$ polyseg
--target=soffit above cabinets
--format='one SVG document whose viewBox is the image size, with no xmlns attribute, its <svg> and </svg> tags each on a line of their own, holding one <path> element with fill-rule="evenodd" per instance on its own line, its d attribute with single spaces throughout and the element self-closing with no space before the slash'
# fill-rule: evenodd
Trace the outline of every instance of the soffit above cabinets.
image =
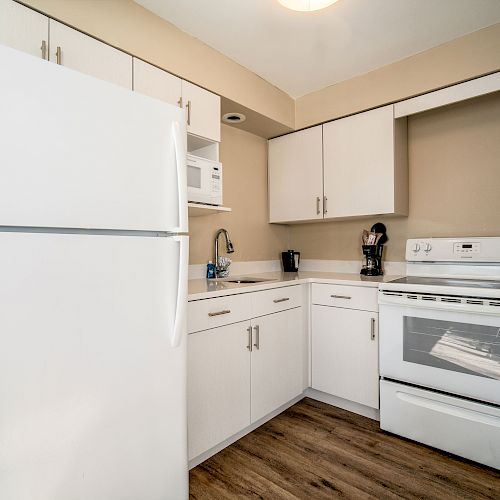
<svg viewBox="0 0 500 500">
<path fill-rule="evenodd" d="M 300 96 L 400 60 L 480 29 L 500 22 L 500 1 L 493 0 L 339 0 L 330 7 L 313 13 L 295 12 L 283 8 L 277 0 L 255 0 L 244 2 L 229 0 L 192 0 L 181 2 L 177 0 L 134 0 L 141 5 L 246 67 L 295 98 Z"/>
</svg>

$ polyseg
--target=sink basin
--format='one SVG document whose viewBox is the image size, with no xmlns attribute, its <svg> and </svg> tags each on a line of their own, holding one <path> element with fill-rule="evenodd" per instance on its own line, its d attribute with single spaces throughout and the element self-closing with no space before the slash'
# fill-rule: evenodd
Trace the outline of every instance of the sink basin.
<svg viewBox="0 0 500 500">
<path fill-rule="evenodd" d="M 258 283 L 272 281 L 274 280 L 270 279 L 261 278 L 247 277 L 236 277 L 234 278 L 229 278 L 219 279 L 218 281 L 228 282 L 230 283 L 245 284 Z"/>
</svg>

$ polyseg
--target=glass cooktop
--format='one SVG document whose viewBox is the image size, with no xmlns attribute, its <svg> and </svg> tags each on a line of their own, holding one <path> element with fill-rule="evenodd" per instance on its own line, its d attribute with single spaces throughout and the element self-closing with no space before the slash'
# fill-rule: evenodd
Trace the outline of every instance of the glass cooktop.
<svg viewBox="0 0 500 500">
<path fill-rule="evenodd" d="M 462 287 L 471 288 L 494 289 L 500 289 L 500 282 L 498 281 L 467 279 L 449 278 L 429 277 L 425 277 L 410 276 L 390 281 L 389 283 L 400 284 L 416 285 L 439 286 Z"/>
</svg>

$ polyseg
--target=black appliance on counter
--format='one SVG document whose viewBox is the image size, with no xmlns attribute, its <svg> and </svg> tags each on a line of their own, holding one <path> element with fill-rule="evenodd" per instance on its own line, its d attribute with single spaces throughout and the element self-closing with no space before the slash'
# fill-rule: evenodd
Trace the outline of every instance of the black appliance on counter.
<svg viewBox="0 0 500 500">
<path fill-rule="evenodd" d="M 388 240 L 386 232 L 386 226 L 380 222 L 373 225 L 370 230 L 371 233 L 381 233 L 382 235 L 376 244 L 370 245 L 362 245 L 362 250 L 365 260 L 362 268 L 360 272 L 361 275 L 372 276 L 376 276 L 383 275 L 383 271 L 382 260 L 384 245 Z"/>
<path fill-rule="evenodd" d="M 287 250 L 280 255 L 282 256 L 283 270 L 285 272 L 298 272 L 300 260 L 300 252 L 292 250 Z"/>
</svg>

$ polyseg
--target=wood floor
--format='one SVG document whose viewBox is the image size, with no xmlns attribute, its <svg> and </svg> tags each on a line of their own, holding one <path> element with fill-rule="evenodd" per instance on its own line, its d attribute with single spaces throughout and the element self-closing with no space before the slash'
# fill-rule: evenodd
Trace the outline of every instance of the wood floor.
<svg viewBox="0 0 500 500">
<path fill-rule="evenodd" d="M 411 499 L 500 499 L 500 472 L 458 458 L 386 433 L 380 430 L 377 422 L 307 398 L 192 470 L 190 474 L 190 498 L 195 499 L 226 499 L 245 498 L 278 499 L 306 499 L 310 500 L 331 498 L 372 499 L 406 498 Z"/>
</svg>

